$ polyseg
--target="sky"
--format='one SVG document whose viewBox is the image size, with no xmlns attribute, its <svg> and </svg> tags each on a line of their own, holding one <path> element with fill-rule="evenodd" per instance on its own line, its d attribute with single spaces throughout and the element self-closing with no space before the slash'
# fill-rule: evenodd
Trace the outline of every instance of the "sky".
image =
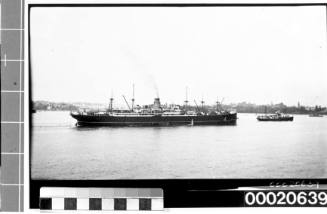
<svg viewBox="0 0 327 214">
<path fill-rule="evenodd" d="M 191 103 L 195 100 L 199 101 L 203 98 L 207 104 L 213 104 L 218 99 L 224 98 L 224 103 L 249 102 L 259 104 L 278 103 L 282 102 L 288 105 L 295 105 L 299 102 L 303 105 L 320 105 L 327 106 L 327 48 L 326 15 L 325 7 L 312 6 L 308 7 L 237 7 L 167 8 L 95 7 L 86 8 L 70 7 L 32 8 L 30 19 L 32 100 L 43 100 L 59 102 L 85 102 L 106 103 L 112 95 L 115 105 L 124 105 L 123 94 L 130 101 L 132 97 L 132 85 L 135 84 L 135 98 L 137 104 L 150 104 L 158 95 L 163 103 L 182 104 L 186 97 L 186 86 L 188 90 L 188 99 Z"/>
</svg>

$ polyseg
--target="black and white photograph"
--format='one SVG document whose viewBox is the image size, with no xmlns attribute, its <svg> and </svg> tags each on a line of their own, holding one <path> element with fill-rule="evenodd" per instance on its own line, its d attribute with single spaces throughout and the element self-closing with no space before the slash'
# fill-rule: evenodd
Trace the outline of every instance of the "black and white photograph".
<svg viewBox="0 0 327 214">
<path fill-rule="evenodd" d="M 137 179 L 235 179 L 300 178 L 307 179 L 327 177 L 327 42 L 326 7 L 322 6 L 190 7 L 85 7 L 35 7 L 29 10 L 29 53 L 31 136 L 31 178 L 38 180 L 104 180 Z"/>
</svg>

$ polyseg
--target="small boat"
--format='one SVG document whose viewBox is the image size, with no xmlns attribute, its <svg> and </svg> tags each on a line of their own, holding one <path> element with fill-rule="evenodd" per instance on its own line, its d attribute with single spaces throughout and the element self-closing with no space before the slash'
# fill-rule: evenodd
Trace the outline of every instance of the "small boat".
<svg viewBox="0 0 327 214">
<path fill-rule="evenodd" d="M 324 116 L 318 113 L 313 113 L 308 116 L 310 117 L 322 117 Z"/>
<path fill-rule="evenodd" d="M 293 121 L 293 116 L 287 115 L 288 114 L 283 114 L 279 112 L 274 113 L 276 114 L 269 114 L 261 115 L 257 116 L 257 120 L 260 121 Z"/>
</svg>

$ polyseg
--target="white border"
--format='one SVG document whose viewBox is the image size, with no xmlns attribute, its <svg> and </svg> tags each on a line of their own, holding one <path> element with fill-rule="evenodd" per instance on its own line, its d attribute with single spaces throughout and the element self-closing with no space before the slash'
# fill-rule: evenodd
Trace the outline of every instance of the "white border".
<svg viewBox="0 0 327 214">
<path fill-rule="evenodd" d="M 88 4 L 111 4 L 136 3 L 159 3 L 192 3 L 229 4 L 297 4 L 305 3 L 312 4 L 327 3 L 327 0 L 249 0 L 205 0 L 207 1 L 199 0 L 128 0 L 112 0 L 114 1 L 106 0 L 25 0 L 24 4 L 24 57 L 24 121 L 25 125 L 24 126 L 24 212 L 35 212 L 40 213 L 39 209 L 30 209 L 29 206 L 30 197 L 29 199 L 30 184 L 29 180 L 30 176 L 29 159 L 30 161 L 29 134 L 29 69 L 29 49 L 28 45 L 29 23 L 28 11 L 29 5 L 38 4 Z M 231 213 L 247 211 L 252 213 L 260 213 L 270 211 L 275 213 L 273 209 L 265 208 L 250 209 L 228 208 L 230 209 L 219 208 L 219 211 L 225 211 L 222 213 Z M 312 209 L 317 213 L 325 213 L 327 208 L 275 208 L 274 210 L 283 213 L 289 213 L 290 209 L 291 209 L 300 213 L 306 213 Z M 164 210 L 174 213 L 180 212 L 187 213 L 196 213 L 199 211 L 205 211 L 205 213 L 217 213 L 217 208 L 194 209 L 188 208 L 183 209 L 166 209 Z M 126 213 L 126 210 L 121 212 Z"/>
</svg>

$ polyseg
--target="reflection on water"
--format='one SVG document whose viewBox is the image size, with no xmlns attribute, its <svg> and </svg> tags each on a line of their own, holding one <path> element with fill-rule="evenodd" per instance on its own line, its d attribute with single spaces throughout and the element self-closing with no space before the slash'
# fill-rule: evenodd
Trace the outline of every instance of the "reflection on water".
<svg viewBox="0 0 327 214">
<path fill-rule="evenodd" d="M 313 118 L 306 115 L 295 115 L 294 122 L 257 122 L 255 114 L 239 114 L 238 124 L 234 126 L 185 126 L 163 127 L 98 127 L 84 128 L 75 126 L 76 121 L 69 116 L 69 112 L 38 112 L 33 115 L 32 142 L 32 177 L 36 179 L 143 179 L 172 178 L 312 178 L 327 178 L 327 131 L 327 117 Z"/>
</svg>

